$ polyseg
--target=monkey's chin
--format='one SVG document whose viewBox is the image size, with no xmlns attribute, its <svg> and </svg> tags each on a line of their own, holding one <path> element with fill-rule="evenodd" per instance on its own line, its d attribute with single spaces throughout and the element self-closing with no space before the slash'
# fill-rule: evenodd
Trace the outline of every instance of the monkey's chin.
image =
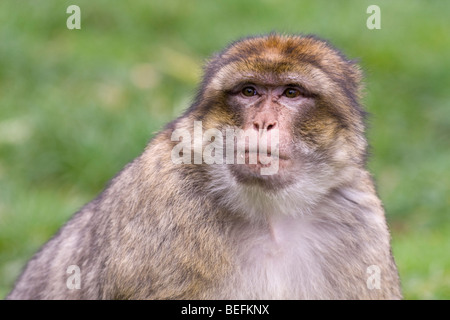
<svg viewBox="0 0 450 320">
<path fill-rule="evenodd" d="M 258 155 L 258 161 L 255 163 L 249 163 L 247 156 L 245 164 L 236 164 L 228 165 L 231 173 L 239 184 L 259 186 L 265 189 L 280 189 L 290 185 L 293 181 L 293 176 L 289 174 L 290 160 L 282 157 L 274 159 L 269 157 L 261 160 Z"/>
</svg>

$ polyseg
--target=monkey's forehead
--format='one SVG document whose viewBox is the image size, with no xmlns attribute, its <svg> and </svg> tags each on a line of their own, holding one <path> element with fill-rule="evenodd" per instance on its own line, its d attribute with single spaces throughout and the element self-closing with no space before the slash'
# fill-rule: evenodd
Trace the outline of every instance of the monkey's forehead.
<svg viewBox="0 0 450 320">
<path fill-rule="evenodd" d="M 318 94 L 323 91 L 328 90 L 333 86 L 333 81 L 323 71 L 316 67 L 307 64 L 303 65 L 297 65 L 294 67 L 286 66 L 286 67 L 270 61 L 249 61 L 245 62 L 234 62 L 226 65 L 219 70 L 211 80 L 207 88 L 216 91 L 231 91 L 243 84 L 251 84 L 267 86 L 294 85 L 302 87 L 312 94 Z"/>
<path fill-rule="evenodd" d="M 325 41 L 312 36 L 292 36 L 271 34 L 266 36 L 248 38 L 240 40 L 232 44 L 208 63 L 205 76 L 209 78 L 209 88 L 216 90 L 229 90 L 240 82 L 252 82 L 269 85 L 282 84 L 300 84 L 313 93 L 316 93 L 325 89 L 329 89 L 338 83 L 340 78 L 358 83 L 361 79 L 361 74 L 359 69 L 353 62 L 348 60 L 344 55 Z"/>
</svg>

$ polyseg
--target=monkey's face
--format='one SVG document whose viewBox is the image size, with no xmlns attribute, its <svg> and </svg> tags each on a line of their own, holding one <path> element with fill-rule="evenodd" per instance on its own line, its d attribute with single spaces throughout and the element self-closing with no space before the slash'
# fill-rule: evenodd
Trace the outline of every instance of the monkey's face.
<svg viewBox="0 0 450 320">
<path fill-rule="evenodd" d="M 241 150 L 235 145 L 241 134 L 236 134 L 233 138 L 225 138 L 226 144 L 234 142 L 234 161 L 223 164 L 237 182 L 246 185 L 257 185 L 269 189 L 278 189 L 304 182 L 328 185 L 346 166 L 364 163 L 365 143 L 363 113 L 358 104 L 361 72 L 353 63 L 347 60 L 337 51 L 324 42 L 311 37 L 294 37 L 271 35 L 266 37 L 245 39 L 233 44 L 209 62 L 199 99 L 192 110 L 205 128 L 217 128 L 223 131 L 223 136 L 227 137 L 226 130 L 230 128 L 244 134 L 246 138 Z M 237 161 L 245 158 L 245 164 Z"/>
<path fill-rule="evenodd" d="M 249 184 L 259 184 L 265 187 L 279 187 L 289 184 L 292 177 L 289 173 L 295 169 L 299 169 L 304 161 L 301 151 L 295 149 L 301 146 L 294 143 L 296 134 L 294 128 L 298 127 L 298 114 L 303 113 L 315 105 L 313 96 L 297 83 L 275 81 L 271 83 L 256 81 L 256 79 L 246 79 L 226 92 L 226 106 L 234 111 L 235 125 L 241 134 L 237 134 L 233 142 L 236 163 L 231 164 L 229 168 L 234 176 L 240 183 Z M 241 150 L 239 150 L 238 140 L 243 141 Z M 240 156 L 244 161 L 239 163 Z"/>
</svg>

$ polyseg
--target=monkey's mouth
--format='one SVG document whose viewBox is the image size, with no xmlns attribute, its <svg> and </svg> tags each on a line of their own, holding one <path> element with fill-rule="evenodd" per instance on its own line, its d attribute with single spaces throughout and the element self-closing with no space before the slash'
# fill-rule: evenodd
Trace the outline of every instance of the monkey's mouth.
<svg viewBox="0 0 450 320">
<path fill-rule="evenodd" d="M 258 152 L 251 150 L 244 150 L 246 151 L 237 155 L 235 164 L 232 165 L 232 171 L 236 174 L 241 177 L 263 178 L 271 176 L 278 176 L 287 166 L 288 168 L 290 162 L 288 157 L 283 154 L 267 152 Z"/>
<path fill-rule="evenodd" d="M 288 157 L 284 155 L 279 155 L 281 154 L 277 153 L 272 154 L 270 151 L 266 152 L 258 152 L 246 150 L 243 155 L 245 162 L 244 164 L 249 165 L 257 165 L 261 167 L 266 167 L 271 166 L 273 162 L 278 161 L 287 161 Z"/>
<path fill-rule="evenodd" d="M 263 153 L 258 153 L 247 151 L 241 155 L 241 162 L 236 163 L 229 166 L 230 171 L 236 180 L 238 182 L 247 185 L 256 185 L 269 190 L 278 189 L 283 188 L 289 184 L 292 177 L 289 173 L 289 167 L 291 167 L 291 162 L 290 158 L 283 154 L 272 154 L 271 152 Z"/>
</svg>

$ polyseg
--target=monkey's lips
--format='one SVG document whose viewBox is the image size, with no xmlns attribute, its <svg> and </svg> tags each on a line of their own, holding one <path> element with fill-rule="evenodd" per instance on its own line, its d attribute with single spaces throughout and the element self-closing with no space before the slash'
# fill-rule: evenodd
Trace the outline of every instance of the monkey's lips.
<svg viewBox="0 0 450 320">
<path fill-rule="evenodd" d="M 237 155 L 236 160 L 237 158 L 236 166 L 242 169 L 243 173 L 247 172 L 251 175 L 273 175 L 277 174 L 280 169 L 284 169 L 289 163 L 289 158 L 283 154 L 273 154 L 270 152 L 256 152 L 247 150 L 243 154 Z M 274 170 L 267 170 L 271 168 Z"/>
<path fill-rule="evenodd" d="M 247 165 L 257 165 L 262 167 L 266 167 L 271 165 L 276 161 L 285 161 L 289 159 L 285 156 L 277 154 L 273 154 L 270 152 L 264 153 L 262 152 L 260 153 L 246 150 L 244 156 L 246 166 Z"/>
</svg>

